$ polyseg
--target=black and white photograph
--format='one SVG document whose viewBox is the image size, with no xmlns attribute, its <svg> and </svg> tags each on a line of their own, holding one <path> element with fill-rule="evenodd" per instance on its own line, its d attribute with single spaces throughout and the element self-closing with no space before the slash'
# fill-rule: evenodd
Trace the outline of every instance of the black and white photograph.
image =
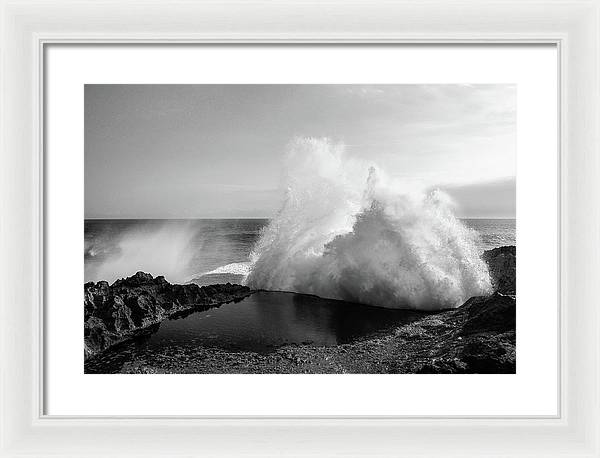
<svg viewBox="0 0 600 458">
<path fill-rule="evenodd" d="M 516 374 L 516 182 L 517 84 L 210 84 L 192 85 L 86 84 L 84 91 L 84 317 L 84 373 L 91 374 Z"/>
</svg>

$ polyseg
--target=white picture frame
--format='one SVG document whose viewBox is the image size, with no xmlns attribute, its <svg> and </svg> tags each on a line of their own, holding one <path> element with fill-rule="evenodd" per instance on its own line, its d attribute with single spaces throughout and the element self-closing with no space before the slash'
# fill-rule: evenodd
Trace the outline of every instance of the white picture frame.
<svg viewBox="0 0 600 458">
<path fill-rule="evenodd" d="M 263 456 L 347 455 L 352 456 L 600 456 L 600 349 L 596 286 L 600 263 L 600 173 L 599 136 L 600 2 L 596 0 L 550 1 L 523 0 L 519 2 L 434 0 L 423 3 L 375 1 L 330 1 L 319 3 L 296 1 L 195 2 L 119 1 L 100 2 L 57 0 L 41 2 L 1 1 L 2 40 L 1 152 L 0 295 L 0 456 Z M 560 86 L 560 281 L 560 415 L 555 418 L 320 417 L 220 418 L 136 417 L 56 417 L 43 414 L 43 313 L 44 309 L 43 154 L 44 46 L 53 43 L 301 43 L 555 43 L 559 48 Z"/>
</svg>

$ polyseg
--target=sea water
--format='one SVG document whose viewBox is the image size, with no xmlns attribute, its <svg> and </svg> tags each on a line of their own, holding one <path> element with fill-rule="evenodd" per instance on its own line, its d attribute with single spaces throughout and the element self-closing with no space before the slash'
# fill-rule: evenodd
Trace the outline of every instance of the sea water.
<svg viewBox="0 0 600 458">
<path fill-rule="evenodd" d="M 231 282 L 239 284 L 247 273 L 250 253 L 263 227 L 269 222 L 265 219 L 179 219 L 165 220 L 149 219 L 121 220 L 85 220 L 85 241 L 84 254 L 86 282 L 104 280 L 111 283 L 118 279 L 133 275 L 138 271 L 146 272 L 155 276 L 162 275 L 171 283 L 195 283 L 202 285 Z"/>
<path fill-rule="evenodd" d="M 84 262 L 86 282 L 105 280 L 111 283 L 118 279 L 133 275 L 138 271 L 144 271 L 155 276 L 164 275 L 169 282 L 184 283 L 192 282 L 201 285 L 230 282 L 242 283 L 250 268 L 250 255 L 262 229 L 268 224 L 269 219 L 178 219 L 168 220 L 146 219 L 87 219 L 84 226 L 85 232 Z M 462 219 L 463 224 L 477 232 L 476 244 L 481 252 L 500 246 L 516 244 L 516 219 Z"/>
<path fill-rule="evenodd" d="M 265 292 L 256 293 L 240 301 L 228 303 L 211 309 L 163 321 L 139 337 L 109 350 L 85 363 L 85 373 L 104 373 L 119 372 L 126 363 L 149 364 L 180 358 L 187 353 L 194 354 L 194 348 L 218 348 L 230 351 L 272 352 L 285 345 L 304 345 L 333 346 L 380 333 L 418 318 L 420 313 L 392 308 L 376 307 L 286 292 Z M 251 254 L 269 220 L 264 219 L 192 220 L 85 220 L 85 281 L 114 280 L 131 275 L 140 270 L 156 275 L 165 275 L 168 280 L 175 283 L 193 282 L 202 285 L 227 282 L 243 284 L 251 268 Z M 515 219 L 470 219 L 461 222 L 477 233 L 477 245 L 480 252 L 499 246 L 515 244 Z"/>
<path fill-rule="evenodd" d="M 135 339 L 121 344 L 86 362 L 85 373 L 104 373 L 119 372 L 125 363 L 132 363 L 144 365 L 164 364 L 165 360 L 174 361 L 179 365 L 199 348 L 220 349 L 233 352 L 244 351 L 266 354 L 286 345 L 301 345 L 332 346 L 352 342 L 363 337 L 381 333 L 398 326 L 409 323 L 423 316 L 422 312 L 417 312 L 368 306 L 318 298 L 313 296 L 292 293 L 259 291 L 240 301 L 232 302 L 207 310 L 166 320 Z"/>
</svg>

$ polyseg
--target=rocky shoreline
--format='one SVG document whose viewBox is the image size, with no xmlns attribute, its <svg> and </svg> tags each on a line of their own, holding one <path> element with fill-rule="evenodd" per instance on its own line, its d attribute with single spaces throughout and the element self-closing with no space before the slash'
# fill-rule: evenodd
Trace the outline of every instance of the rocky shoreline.
<svg viewBox="0 0 600 458">
<path fill-rule="evenodd" d="M 253 293 L 248 287 L 239 285 L 221 284 L 200 287 L 196 284 L 176 285 L 168 283 L 163 276 L 156 277 L 139 271 L 134 276 L 119 280 L 110 285 L 105 281 L 85 283 L 84 288 L 84 357 L 87 359 L 104 351 L 113 346 L 138 336 L 164 320 L 182 314 L 205 310 L 229 302 L 243 299 Z"/>
<path fill-rule="evenodd" d="M 338 346 L 287 345 L 267 354 L 233 351 L 198 346 L 194 348 L 174 348 L 168 353 L 153 356 L 151 360 L 125 364 L 119 372 L 126 373 L 481 373 L 516 373 L 515 331 L 516 311 L 515 291 L 516 247 L 508 246 L 486 251 L 482 257 L 488 264 L 495 291 L 491 296 L 473 297 L 456 309 L 432 313 L 423 313 L 422 317 L 385 333 Z M 193 285 L 171 285 L 161 277 L 155 278 L 142 272 L 109 286 L 106 282 L 85 284 L 85 301 L 86 319 L 85 338 L 86 358 L 97 354 L 111 346 L 135 337 L 163 320 L 178 314 L 204 310 L 232 300 L 239 300 L 253 293 L 246 287 L 231 284 L 200 287 Z"/>
</svg>

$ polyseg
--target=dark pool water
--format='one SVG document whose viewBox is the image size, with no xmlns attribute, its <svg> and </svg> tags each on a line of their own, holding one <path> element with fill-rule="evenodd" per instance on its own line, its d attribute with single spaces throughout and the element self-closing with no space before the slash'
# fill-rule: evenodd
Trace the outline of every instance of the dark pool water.
<svg viewBox="0 0 600 458">
<path fill-rule="evenodd" d="M 172 354 L 174 348 L 196 346 L 215 347 L 233 351 L 248 351 L 266 353 L 276 350 L 280 346 L 292 344 L 313 344 L 321 346 L 329 346 L 351 342 L 357 339 L 388 330 L 393 327 L 410 322 L 423 315 L 416 312 L 388 309 L 319 298 L 314 296 L 280 292 L 258 292 L 238 302 L 227 303 L 203 312 L 195 312 L 183 317 L 167 320 L 154 327 L 148 334 L 110 350 L 100 357 L 86 363 L 86 373 L 117 372 L 124 363 L 147 359 L 151 355 L 166 353 Z"/>
</svg>

